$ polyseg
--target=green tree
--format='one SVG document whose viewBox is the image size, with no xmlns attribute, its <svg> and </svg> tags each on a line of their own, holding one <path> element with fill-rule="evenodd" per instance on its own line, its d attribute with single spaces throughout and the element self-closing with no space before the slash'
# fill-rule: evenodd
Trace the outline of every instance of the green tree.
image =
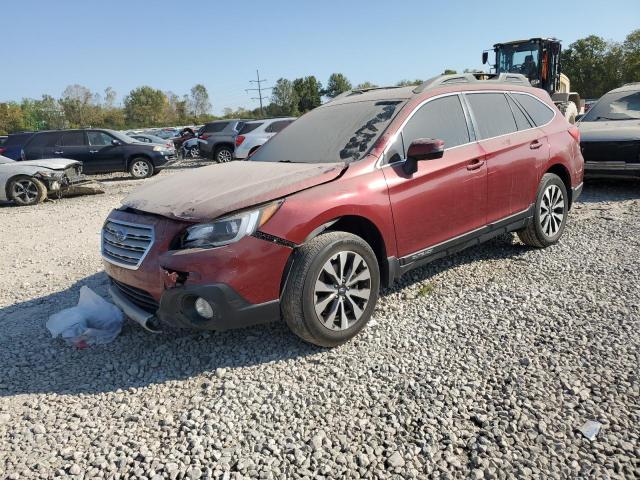
<svg viewBox="0 0 640 480">
<path fill-rule="evenodd" d="M 623 59 L 622 64 L 622 79 L 624 83 L 636 82 L 640 82 L 640 28 L 630 33 L 626 38 L 621 47 L 621 54 Z"/>
<path fill-rule="evenodd" d="M 15 102 L 8 102 L 4 103 L 0 103 L 0 134 L 6 134 L 18 131 L 25 130 L 24 119 L 20 105 Z"/>
<path fill-rule="evenodd" d="M 362 89 L 376 88 L 379 86 L 369 81 L 366 81 L 356 85 L 355 90 Z"/>
<path fill-rule="evenodd" d="M 66 127 L 66 122 L 64 112 L 57 100 L 48 95 L 43 95 L 40 100 L 28 99 L 23 99 L 21 103 L 21 107 L 24 119 L 25 128 L 30 130 L 53 129 L 58 129 Z"/>
<path fill-rule="evenodd" d="M 165 94 L 161 91 L 148 86 L 142 86 L 131 91 L 124 100 L 125 117 L 128 125 L 132 127 L 140 127 L 161 125 L 165 111 L 165 107 L 168 102 Z"/>
<path fill-rule="evenodd" d="M 201 84 L 196 84 L 191 90 L 191 111 L 193 115 L 197 118 L 210 112 L 212 107 L 209 99 L 209 95 L 207 90 L 205 86 Z"/>
<path fill-rule="evenodd" d="M 267 114 L 274 116 L 295 116 L 299 115 L 298 106 L 298 98 L 295 90 L 293 86 L 293 82 L 287 79 L 281 78 L 276 81 L 272 91 L 271 104 L 267 106 Z"/>
<path fill-rule="evenodd" d="M 326 89 L 323 92 L 324 95 L 328 97 L 333 98 L 340 94 L 352 89 L 352 86 L 348 79 L 341 73 L 334 73 L 330 75 L 328 80 Z"/>
<path fill-rule="evenodd" d="M 59 102 L 64 112 L 64 116 L 70 127 L 75 128 L 87 126 L 90 120 L 90 112 L 94 97 L 90 89 L 79 84 L 69 85 L 66 89 L 65 89 Z"/>
<path fill-rule="evenodd" d="M 318 82 L 315 76 L 307 76 L 307 77 L 295 79 L 293 82 L 293 89 L 298 100 L 298 110 L 300 113 L 304 113 L 313 109 L 320 105 L 321 105 L 321 93 L 322 87 L 320 82 Z"/>
<path fill-rule="evenodd" d="M 424 82 L 420 79 L 411 80 L 404 79 L 396 83 L 396 87 L 397 86 L 401 87 L 408 86 L 418 85 Z"/>
<path fill-rule="evenodd" d="M 457 71 L 452 69 L 445 69 L 443 73 L 443 75 L 457 74 Z"/>
</svg>

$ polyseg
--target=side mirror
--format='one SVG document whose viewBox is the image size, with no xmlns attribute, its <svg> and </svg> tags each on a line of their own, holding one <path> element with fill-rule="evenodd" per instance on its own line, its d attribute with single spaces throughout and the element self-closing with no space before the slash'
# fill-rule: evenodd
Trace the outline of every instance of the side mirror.
<svg viewBox="0 0 640 480">
<path fill-rule="evenodd" d="M 488 61 L 488 51 L 484 51 L 482 54 L 482 64 L 486 64 Z"/>
<path fill-rule="evenodd" d="M 424 138 L 420 138 L 413 141 L 410 145 L 407 152 L 407 158 L 403 166 L 405 173 L 412 174 L 417 171 L 417 161 L 438 159 L 443 157 L 445 142 L 439 139 Z"/>
<path fill-rule="evenodd" d="M 111 143 L 114 146 L 119 146 L 120 144 L 119 140 L 113 139 Z"/>
</svg>

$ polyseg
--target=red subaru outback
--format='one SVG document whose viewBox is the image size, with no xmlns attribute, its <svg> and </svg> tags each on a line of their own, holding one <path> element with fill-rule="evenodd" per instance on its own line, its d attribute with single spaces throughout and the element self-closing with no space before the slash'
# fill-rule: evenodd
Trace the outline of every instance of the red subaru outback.
<svg viewBox="0 0 640 480">
<path fill-rule="evenodd" d="M 138 189 L 107 217 L 102 234 L 102 254 L 114 301 L 130 317 L 150 330 L 160 330 L 163 324 L 202 329 L 225 329 L 282 319 L 304 340 L 323 346 L 334 346 L 349 340 L 363 328 L 373 313 L 381 285 L 389 285 L 409 270 L 505 232 L 516 232 L 523 243 L 538 248 L 555 244 L 563 234 L 569 209 L 581 192 L 584 162 L 579 150 L 579 131 L 562 117 L 545 91 L 530 87 L 522 75 L 505 75 L 493 80 L 477 80 L 472 75 L 440 76 L 417 87 L 352 90 L 304 115 L 261 147 L 249 161 L 214 165 L 159 179 Z"/>
</svg>

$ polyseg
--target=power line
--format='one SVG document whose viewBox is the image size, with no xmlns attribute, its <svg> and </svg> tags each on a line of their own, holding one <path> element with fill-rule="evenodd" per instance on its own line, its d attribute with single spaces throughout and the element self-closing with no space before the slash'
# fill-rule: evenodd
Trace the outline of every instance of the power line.
<svg viewBox="0 0 640 480">
<path fill-rule="evenodd" d="M 260 111 L 261 117 L 264 117 L 263 108 L 263 90 L 268 90 L 274 87 L 262 87 L 262 83 L 268 81 L 265 79 L 260 79 L 259 72 L 260 71 L 256 70 L 257 80 L 251 80 L 248 82 L 257 84 L 257 88 L 253 88 L 245 89 L 247 93 L 251 91 L 257 91 L 259 96 L 257 97 L 252 97 L 252 100 L 259 100 L 260 104 Z"/>
</svg>

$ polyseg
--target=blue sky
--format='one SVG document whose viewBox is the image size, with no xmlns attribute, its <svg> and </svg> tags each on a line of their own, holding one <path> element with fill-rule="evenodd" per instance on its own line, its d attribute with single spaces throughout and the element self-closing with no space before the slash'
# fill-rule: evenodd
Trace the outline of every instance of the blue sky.
<svg viewBox="0 0 640 480">
<path fill-rule="evenodd" d="M 202 83 L 208 88 L 215 113 L 221 113 L 224 107 L 257 107 L 245 90 L 258 67 L 268 86 L 281 77 L 292 78 L 314 74 L 323 84 L 332 72 L 343 72 L 354 84 L 367 80 L 379 84 L 391 84 L 403 78 L 428 78 L 447 68 L 461 69 L 481 67 L 481 51 L 497 42 L 537 36 L 555 36 L 563 41 L 564 46 L 591 33 L 620 42 L 632 30 L 640 27 L 640 0 L 527 1 L 461 1 L 420 0 L 394 2 L 331 0 L 315 2 L 296 1 L 188 2 L 157 0 L 152 2 L 112 0 L 99 2 L 88 0 L 21 0 L 4 2 L 0 10 L 3 44 L 0 74 L 0 101 L 37 97 L 44 93 L 58 97 L 68 84 L 79 83 L 101 93 L 109 85 L 117 91 L 119 102 L 133 88 L 143 84 L 185 95 L 195 83 Z"/>
</svg>

